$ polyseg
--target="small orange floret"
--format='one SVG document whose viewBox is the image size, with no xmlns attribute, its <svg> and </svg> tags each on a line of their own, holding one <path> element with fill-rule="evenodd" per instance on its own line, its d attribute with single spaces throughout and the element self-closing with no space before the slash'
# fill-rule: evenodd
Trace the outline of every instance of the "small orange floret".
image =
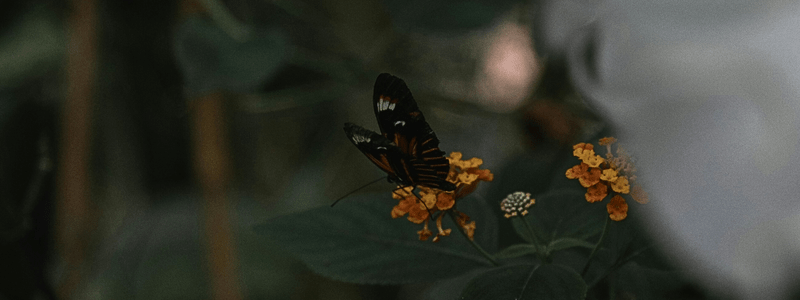
<svg viewBox="0 0 800 300">
<path fill-rule="evenodd" d="M 472 221 L 468 223 L 465 223 L 462 227 L 470 240 L 474 240 L 474 236 L 476 227 L 476 222 L 474 221 Z"/>
<path fill-rule="evenodd" d="M 619 195 L 614 195 L 607 205 L 607 210 L 611 219 L 615 221 L 619 221 L 624 220 L 627 216 L 628 206 L 623 197 Z"/>
<path fill-rule="evenodd" d="M 458 166 L 462 169 L 476 168 L 480 166 L 483 162 L 481 158 L 474 157 L 469 160 L 463 161 L 459 161 Z"/>
<path fill-rule="evenodd" d="M 631 194 L 630 194 L 633 199 L 637 202 L 641 204 L 647 204 L 649 201 L 649 197 L 647 193 L 645 192 L 641 186 L 637 184 L 632 187 Z"/>
<path fill-rule="evenodd" d="M 436 204 L 437 200 L 437 192 L 434 190 L 430 188 L 425 187 L 421 187 L 420 190 L 420 200 L 422 200 L 422 204 L 426 207 L 431 208 Z"/>
<path fill-rule="evenodd" d="M 438 231 L 437 236 L 431 241 L 435 242 L 439 242 L 440 237 L 449 236 L 452 230 L 450 229 L 443 229 L 442 224 L 442 218 L 445 214 L 440 214 L 436 221 Z"/>
<path fill-rule="evenodd" d="M 459 152 L 451 152 L 449 156 L 445 158 L 449 159 L 448 160 L 450 165 L 456 165 L 460 164 L 461 159 L 463 156 L 463 154 Z"/>
<path fill-rule="evenodd" d="M 579 143 L 575 145 L 574 144 L 573 149 L 577 151 L 578 149 L 585 150 L 592 150 L 593 152 L 593 145 L 590 143 Z M 574 152 L 573 152 L 575 156 L 579 156 Z"/>
<path fill-rule="evenodd" d="M 601 174 L 600 169 L 596 168 L 591 168 L 590 170 L 581 177 L 580 176 L 579 181 L 582 186 L 587 188 L 592 186 L 600 182 L 600 176 Z"/>
<path fill-rule="evenodd" d="M 470 169 L 466 171 L 469 173 L 478 175 L 478 180 L 489 182 L 493 181 L 494 176 L 489 169 L 480 169 L 474 168 L 476 169 Z"/>
<path fill-rule="evenodd" d="M 467 172 L 462 172 L 464 173 L 459 174 L 457 180 L 458 178 L 458 181 L 464 184 L 468 185 L 472 183 L 480 177 L 476 174 L 470 174 Z"/>
<path fill-rule="evenodd" d="M 566 171 L 566 177 L 569 179 L 576 179 L 584 176 L 588 171 L 589 166 L 583 163 L 580 164 L 575 166 L 574 166 Z"/>
<path fill-rule="evenodd" d="M 410 196 L 413 197 L 412 190 L 413 192 L 414 187 L 412 186 L 409 186 L 393 191 L 392 196 L 395 199 L 400 200 L 406 198 Z"/>
<path fill-rule="evenodd" d="M 616 139 L 613 137 L 604 137 L 599 140 L 599 145 L 604 145 L 602 146 L 609 145 L 610 145 L 616 142 Z"/>
<path fill-rule="evenodd" d="M 612 182 L 611 181 L 611 186 L 614 191 L 618 193 L 627 194 L 630 192 L 630 186 L 628 180 L 625 176 L 619 176 L 616 181 Z"/>
<path fill-rule="evenodd" d="M 395 206 L 394 207 L 391 213 L 392 217 L 394 218 L 398 218 L 408 213 L 412 206 L 416 205 L 417 201 L 416 197 L 412 196 L 408 197 L 406 197 L 402 200 Z"/>
<path fill-rule="evenodd" d="M 595 155 L 595 154 L 594 150 L 583 148 L 578 148 L 573 150 L 573 155 L 583 160 L 584 159 L 589 156 Z"/>
<path fill-rule="evenodd" d="M 579 158 L 584 163 L 585 163 L 591 167 L 597 167 L 605 161 L 601 156 L 595 154 L 593 149 L 593 145 L 588 143 L 580 143 L 573 146 L 574 152 L 573 150 L 573 155 Z"/>
<path fill-rule="evenodd" d="M 595 168 L 597 167 L 605 161 L 605 159 L 598 155 L 595 155 L 593 151 L 589 152 L 590 151 L 586 151 L 587 155 L 581 157 L 583 163 L 585 163 L 589 166 Z"/>
<path fill-rule="evenodd" d="M 598 183 L 588 188 L 587 187 L 587 192 L 585 195 L 587 202 L 592 203 L 596 202 L 601 201 L 608 195 L 607 187 L 604 183 L 598 182 Z"/>
<path fill-rule="evenodd" d="M 431 235 L 432 237 L 432 233 L 428 228 L 428 226 L 426 222 L 423 229 L 417 232 L 419 236 L 420 241 L 424 241 L 428 239 Z"/>
<path fill-rule="evenodd" d="M 604 181 L 612 182 L 616 181 L 618 177 L 618 173 L 616 170 L 612 169 L 605 169 L 604 171 L 603 169 L 600 179 Z"/>
<path fill-rule="evenodd" d="M 436 208 L 443 211 L 449 209 L 453 207 L 455 203 L 455 199 L 451 193 L 439 193 L 437 196 Z"/>
<path fill-rule="evenodd" d="M 409 214 L 407 218 L 410 221 L 417 224 L 421 224 L 423 222 L 428 219 L 429 215 L 428 210 L 421 206 L 423 205 L 421 204 L 417 205 L 414 205 L 410 208 L 408 212 Z"/>
<path fill-rule="evenodd" d="M 459 215 L 456 219 L 456 220 L 458 224 L 464 231 L 471 241 L 472 239 L 473 241 L 476 227 L 476 225 L 475 221 L 470 222 L 470 217 L 465 214 L 459 211 Z"/>
</svg>

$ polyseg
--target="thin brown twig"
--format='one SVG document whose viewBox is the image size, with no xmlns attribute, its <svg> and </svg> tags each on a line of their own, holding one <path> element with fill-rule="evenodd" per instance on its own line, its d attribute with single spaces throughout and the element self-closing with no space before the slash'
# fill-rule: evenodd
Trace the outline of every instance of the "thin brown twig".
<svg viewBox="0 0 800 300">
<path fill-rule="evenodd" d="M 61 121 L 62 127 L 57 180 L 56 227 L 56 243 L 59 255 L 63 260 L 65 272 L 59 280 L 57 291 L 60 299 L 70 299 L 82 276 L 81 271 L 90 232 L 91 213 L 89 183 L 89 162 L 93 97 L 97 56 L 96 51 L 96 23 L 97 17 L 95 0 L 71 0 L 73 10 L 68 20 L 68 36 L 66 66 L 66 92 Z"/>
<path fill-rule="evenodd" d="M 194 155 L 194 164 L 196 173 L 203 192 L 204 206 L 205 227 L 207 246 L 207 257 L 210 267 L 212 294 L 213 299 L 226 299 L 237 300 L 243 298 L 238 280 L 235 238 L 232 233 L 230 204 L 226 193 L 230 172 L 229 152 L 227 147 L 226 126 L 224 120 L 224 96 L 220 93 L 214 93 L 192 100 Z"/>
</svg>

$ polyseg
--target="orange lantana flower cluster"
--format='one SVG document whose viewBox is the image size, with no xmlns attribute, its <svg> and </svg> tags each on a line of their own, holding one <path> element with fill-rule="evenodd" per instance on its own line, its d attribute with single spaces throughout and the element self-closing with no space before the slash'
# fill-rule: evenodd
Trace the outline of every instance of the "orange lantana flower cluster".
<svg viewBox="0 0 800 300">
<path fill-rule="evenodd" d="M 428 229 L 428 223 L 432 218 L 431 214 L 441 211 L 436 218 L 438 232 L 432 241 L 437 242 L 440 237 L 449 235 L 451 230 L 442 228 L 442 219 L 444 212 L 455 208 L 456 201 L 463 198 L 473 192 L 480 181 L 493 181 L 493 174 L 487 169 L 478 169 L 483 162 L 480 158 L 473 158 L 469 160 L 462 160 L 461 152 L 452 152 L 448 158 L 450 169 L 446 180 L 456 185 L 456 189 L 452 191 L 444 191 L 419 185 L 419 195 L 414 194 L 414 187 L 410 186 L 399 189 L 393 192 L 392 197 L 400 201 L 393 209 L 391 213 L 393 218 L 398 218 L 407 214 L 407 219 L 412 222 L 418 224 L 424 223 L 424 228 L 418 232 L 420 240 L 426 240 L 434 234 Z M 470 239 L 474 238 L 475 222 L 471 222 L 466 214 L 456 211 L 459 215 L 455 218 L 459 226 L 466 232 Z"/>
<path fill-rule="evenodd" d="M 573 155 L 579 158 L 582 162 L 566 171 L 566 177 L 570 179 L 578 179 L 581 185 L 587 189 L 585 196 L 586 200 L 591 203 L 602 201 L 609 193 L 609 186 L 615 194 L 606 206 L 611 220 L 620 221 L 627 217 L 628 206 L 621 194 L 630 194 L 635 201 L 644 204 L 648 202 L 648 196 L 639 185 L 634 185 L 632 189 L 630 184 L 636 180 L 635 170 L 632 159 L 622 147 L 617 146 L 616 156 L 612 154 L 611 145 L 615 143 L 616 139 L 612 137 L 607 137 L 599 140 L 599 145 L 606 147 L 605 159 L 595 153 L 593 144 L 587 143 L 580 143 L 573 146 Z"/>
</svg>

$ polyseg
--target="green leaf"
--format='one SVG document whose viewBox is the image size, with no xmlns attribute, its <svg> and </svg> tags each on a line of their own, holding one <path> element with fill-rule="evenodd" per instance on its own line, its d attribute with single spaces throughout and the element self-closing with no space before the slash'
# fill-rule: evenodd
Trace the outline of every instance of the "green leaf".
<svg viewBox="0 0 800 300">
<path fill-rule="evenodd" d="M 588 242 L 584 240 L 575 239 L 571 238 L 561 238 L 551 242 L 548 246 L 548 251 L 553 252 L 551 251 L 556 251 L 570 248 L 575 247 L 582 247 L 590 249 L 594 248 L 594 244 Z"/>
<path fill-rule="evenodd" d="M 423 294 L 415 299 L 455 299 L 468 285 L 474 278 L 493 268 L 488 266 L 484 268 L 475 269 L 455 277 L 436 281 L 427 288 L 426 288 Z"/>
<path fill-rule="evenodd" d="M 184 74 L 185 84 L 188 93 L 192 96 L 196 96 L 215 91 L 224 91 L 247 92 L 255 90 L 274 74 L 282 64 L 286 56 L 287 45 L 284 37 L 280 32 L 271 30 L 250 30 L 246 36 L 235 39 L 209 20 L 198 18 L 189 18 L 181 24 L 174 37 L 175 55 Z"/>
<path fill-rule="evenodd" d="M 587 291 L 587 286 L 580 276 L 573 270 L 567 267 L 552 264 L 536 265 L 521 265 L 500 267 L 486 272 L 472 280 L 462 294 L 460 299 L 469 300 L 496 299 L 584 299 Z"/>
<path fill-rule="evenodd" d="M 515 217 L 511 219 L 511 224 L 515 229 L 516 233 L 522 237 L 525 241 L 530 242 L 537 244 L 545 244 L 545 241 L 549 241 L 550 235 L 548 232 L 544 231 L 542 227 L 536 226 L 526 225 L 525 222 L 531 222 L 524 217 Z M 531 229 L 533 232 L 531 234 Z M 528 228 L 530 227 L 530 231 Z"/>
<path fill-rule="evenodd" d="M 457 276 L 470 270 L 491 265 L 458 231 L 457 227 L 445 216 L 443 228 L 451 228 L 453 232 L 436 243 L 429 241 L 420 241 L 416 232 L 422 228 L 422 224 L 413 224 L 404 218 L 392 219 L 390 215 L 392 208 L 397 202 L 386 193 L 377 195 L 353 197 L 334 207 L 323 207 L 275 218 L 255 227 L 255 231 L 280 245 L 321 275 L 342 281 L 366 284 L 399 284 L 435 280 Z M 477 223 L 476 238 L 486 235 L 496 235 L 496 228 L 475 218 Z M 458 207 L 470 205 L 461 202 Z M 431 231 L 436 232 L 435 223 Z"/>
<path fill-rule="evenodd" d="M 516 244 L 504 249 L 496 254 L 497 259 L 508 259 L 522 256 L 527 255 L 536 255 L 536 247 L 532 245 L 528 244 Z"/>
<path fill-rule="evenodd" d="M 529 223 L 539 237 L 544 239 L 545 244 L 550 244 L 559 239 L 586 240 L 594 236 L 599 235 L 603 227 L 603 223 L 607 217 L 606 209 L 604 203 L 589 203 L 585 200 L 584 192 L 573 190 L 558 190 L 536 197 L 536 204 L 529 209 L 529 214 L 522 218 Z M 514 228 L 521 237 L 530 242 L 530 235 L 522 222 L 513 222 Z"/>
<path fill-rule="evenodd" d="M 620 296 L 634 297 L 636 299 L 674 299 L 676 295 L 680 295 L 680 291 L 686 291 L 689 286 L 690 281 L 687 280 L 682 273 L 674 271 L 667 271 L 648 268 L 642 266 L 635 263 L 628 263 L 617 271 L 615 276 L 611 276 L 612 282 L 616 294 Z"/>
</svg>

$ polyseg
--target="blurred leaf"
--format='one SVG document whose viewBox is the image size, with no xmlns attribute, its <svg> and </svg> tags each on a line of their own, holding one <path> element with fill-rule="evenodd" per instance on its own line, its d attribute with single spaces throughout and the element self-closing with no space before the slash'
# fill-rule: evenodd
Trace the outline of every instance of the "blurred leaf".
<svg viewBox="0 0 800 300">
<path fill-rule="evenodd" d="M 173 201 L 153 207 L 126 223 L 115 236 L 116 240 L 109 245 L 112 254 L 108 257 L 103 257 L 100 270 L 92 280 L 98 294 L 109 299 L 207 299 L 210 294 L 209 281 L 204 246 L 201 241 L 203 233 L 201 229 L 202 220 L 199 216 L 201 208 L 198 199 L 188 195 L 181 195 L 177 197 L 171 196 L 160 200 Z"/>
<path fill-rule="evenodd" d="M 244 41 L 250 33 L 250 31 L 248 27 L 237 20 L 223 3 L 218 0 L 200 0 L 199 2 L 203 5 L 206 11 L 214 22 L 222 30 L 231 37 L 238 41 Z"/>
<path fill-rule="evenodd" d="M 616 271 L 616 276 L 612 276 L 613 284 L 617 287 L 613 290 L 620 296 L 637 299 L 681 299 L 686 298 L 678 296 L 682 289 L 687 288 L 687 282 L 680 272 L 659 270 L 644 267 L 634 263 L 630 263 Z"/>
<path fill-rule="evenodd" d="M 560 0 L 562 1 L 542 1 L 535 6 L 533 19 L 535 23 L 533 27 L 533 40 L 537 41 L 535 45 L 537 53 L 550 57 L 563 56 L 568 50 L 568 46 L 576 44 L 575 41 L 580 35 L 576 33 L 587 29 L 595 16 L 597 8 L 598 2 L 590 1 Z"/>
<path fill-rule="evenodd" d="M 575 247 L 582 247 L 592 249 L 595 245 L 584 240 L 569 238 L 561 238 L 551 242 L 548 246 L 548 251 L 553 252 L 551 251 L 556 251 L 570 248 Z"/>
<path fill-rule="evenodd" d="M 392 219 L 390 213 L 396 200 L 390 199 L 388 193 L 377 195 L 353 197 L 335 207 L 323 207 L 275 218 L 255 227 L 255 231 L 279 244 L 308 265 L 314 271 L 337 280 L 366 284 L 399 284 L 442 279 L 457 276 L 470 270 L 492 264 L 475 250 L 457 230 L 459 230 L 448 218 L 444 218 L 444 227 L 453 229 L 452 234 L 435 243 L 429 241 L 419 241 L 417 233 L 423 225 L 414 224 L 404 219 Z M 481 219 L 476 219 L 479 225 L 476 232 L 477 237 L 496 234 L 496 227 L 492 228 L 491 223 L 481 223 Z"/>
<path fill-rule="evenodd" d="M 540 266 L 529 265 L 500 267 L 486 272 L 472 280 L 468 286 L 463 292 L 460 299 L 470 300 L 491 299 L 584 299 L 588 288 L 578 273 L 567 267 L 551 264 L 538 265 Z"/>
<path fill-rule="evenodd" d="M 209 280 L 210 272 L 207 259 L 208 244 L 204 242 L 203 215 L 202 201 L 193 194 L 187 193 L 159 197 L 158 204 L 138 212 L 128 212 L 133 216 L 127 221 L 122 223 L 119 230 L 114 232 L 112 240 L 107 242 L 109 253 L 101 256 L 98 270 L 88 280 L 95 294 L 81 298 L 91 298 L 101 294 L 103 299 L 211 299 Z M 232 199 L 236 207 L 228 207 L 231 211 L 231 229 L 236 239 L 233 246 L 237 250 L 238 278 L 241 287 L 249 299 L 308 299 L 309 287 L 315 287 L 319 282 L 309 282 L 307 271 L 272 243 L 251 231 L 254 223 L 272 212 L 266 209 L 264 205 L 246 196 L 238 195 Z"/>
<path fill-rule="evenodd" d="M 585 240 L 599 234 L 602 230 L 607 215 L 604 203 L 589 203 L 585 201 L 584 192 L 573 190 L 558 190 L 536 197 L 536 204 L 529 209 L 530 213 L 523 218 L 531 224 L 538 237 L 543 238 L 546 244 L 550 244 L 556 240 L 563 239 Z M 530 236 L 527 229 L 521 222 L 513 222 L 514 228 L 523 239 L 530 242 Z"/>
<path fill-rule="evenodd" d="M 492 269 L 492 267 L 486 267 L 484 268 L 475 269 L 456 277 L 436 281 L 429 288 L 425 290 L 424 295 L 417 299 L 455 299 L 468 285 L 474 278 Z"/>
<path fill-rule="evenodd" d="M 388 11 L 395 25 L 402 29 L 411 31 L 419 29 L 436 32 L 441 31 L 464 31 L 477 29 L 487 26 L 497 17 L 510 7 L 515 2 L 509 1 L 482 1 L 478 0 L 458 1 L 451 0 L 441 1 L 411 0 L 412 1 L 384 0 Z"/>
<path fill-rule="evenodd" d="M 58 17 L 52 8 L 45 5 L 39 5 L 20 18 L 17 18 L 18 22 L 10 28 L 5 28 L 4 33 L 0 39 L 0 88 L 13 87 L 32 77 L 41 76 L 58 68 L 64 57 L 66 39 Z"/>
<path fill-rule="evenodd" d="M 468 215 L 472 220 L 476 221 L 476 226 L 475 241 L 490 253 L 498 252 L 498 214 L 496 208 L 480 197 L 469 197 L 459 200 L 457 204 L 457 209 L 462 212 Z"/>
<path fill-rule="evenodd" d="M 649 269 L 666 271 L 674 270 L 674 265 L 665 259 L 662 253 L 658 251 L 654 247 L 653 237 L 649 236 L 642 228 L 644 222 L 639 215 L 633 214 L 629 214 L 625 220 L 617 222 L 610 222 L 609 229 L 599 251 L 585 277 L 590 283 L 600 280 L 611 272 L 632 263 Z"/>
<path fill-rule="evenodd" d="M 185 84 L 188 93 L 192 96 L 198 96 L 209 92 L 222 90 L 227 91 L 246 92 L 255 90 L 275 73 L 284 61 L 287 53 L 287 46 L 284 37 L 280 32 L 273 30 L 252 30 L 244 40 L 236 40 L 209 20 L 198 18 L 190 18 L 183 22 L 174 37 L 175 49 L 175 54 L 184 74 Z"/>
<path fill-rule="evenodd" d="M 526 255 L 534 255 L 536 252 L 536 247 L 532 245 L 528 244 L 517 244 L 506 248 L 496 254 L 497 259 L 506 259 L 518 257 Z"/>
</svg>

